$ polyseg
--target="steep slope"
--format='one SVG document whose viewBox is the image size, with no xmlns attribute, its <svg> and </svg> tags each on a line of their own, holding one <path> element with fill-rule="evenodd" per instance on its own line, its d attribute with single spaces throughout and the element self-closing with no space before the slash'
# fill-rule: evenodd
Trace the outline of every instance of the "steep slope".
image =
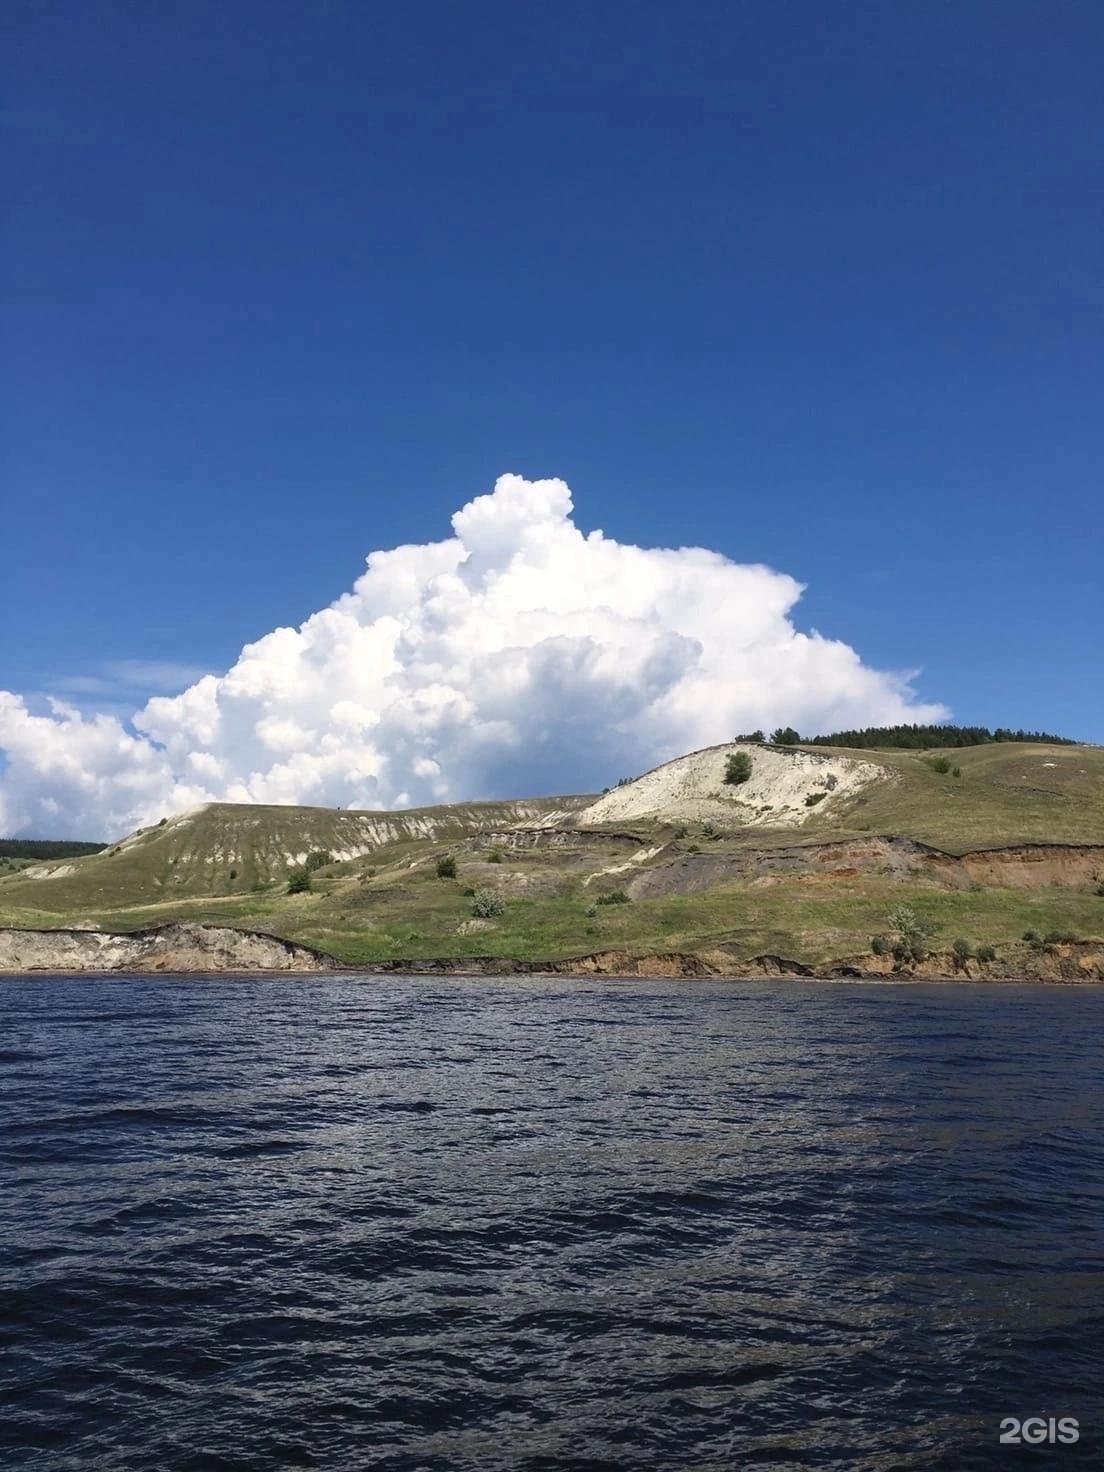
<svg viewBox="0 0 1104 1472">
<path fill-rule="evenodd" d="M 574 817 L 581 828 L 651 819 L 672 823 L 715 821 L 728 828 L 761 827 L 788 828 L 802 826 L 823 802 L 828 810 L 877 781 L 890 780 L 890 774 L 881 765 L 838 754 L 736 743 L 708 748 L 671 760 L 627 784 L 611 790 Z M 725 783 L 726 761 L 736 753 L 744 753 L 752 765 L 750 778 L 738 784 Z"/>
<path fill-rule="evenodd" d="M 83 858 L 36 864 L 5 881 L 2 903 L 50 911 L 66 911 L 214 895 L 244 894 L 279 880 L 313 853 L 326 853 L 337 864 L 399 844 L 458 839 L 493 828 L 538 827 L 563 821 L 591 799 L 584 796 L 485 803 L 469 803 L 390 812 L 372 812 L 272 805 L 210 804 L 164 820 L 153 828 L 138 831 L 106 851 Z"/>
<path fill-rule="evenodd" d="M 633 822 L 668 830 L 704 822 L 741 843 L 769 844 L 847 834 L 901 836 L 954 853 L 1015 844 L 1104 844 L 1104 748 L 1020 743 L 996 744 L 928 752 L 730 745 L 710 748 L 671 761 L 583 807 L 570 822 L 585 829 Z M 748 754 L 752 763 L 752 778 L 736 787 L 724 783 L 726 756 L 739 750 Z"/>
</svg>

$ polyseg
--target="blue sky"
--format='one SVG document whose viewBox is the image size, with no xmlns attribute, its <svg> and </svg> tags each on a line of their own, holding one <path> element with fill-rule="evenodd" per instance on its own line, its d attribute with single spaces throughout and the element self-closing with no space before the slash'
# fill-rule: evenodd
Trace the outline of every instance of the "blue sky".
<svg viewBox="0 0 1104 1472">
<path fill-rule="evenodd" d="M 447 536 L 449 515 L 506 470 L 570 482 L 579 526 L 650 546 L 707 545 L 742 563 L 763 561 L 809 585 L 793 621 L 851 643 L 874 668 L 922 669 L 915 689 L 970 722 L 1037 725 L 1104 741 L 1101 562 L 1104 102 L 1099 73 L 1104 14 L 1096 3 L 489 6 L 196 3 L 167 12 L 136 5 L 15 4 L 5 25 L 7 226 L 3 239 L 5 629 L 0 688 L 131 708 L 147 694 L 232 665 L 243 642 L 308 616 L 352 584 L 369 549 Z"/>
</svg>

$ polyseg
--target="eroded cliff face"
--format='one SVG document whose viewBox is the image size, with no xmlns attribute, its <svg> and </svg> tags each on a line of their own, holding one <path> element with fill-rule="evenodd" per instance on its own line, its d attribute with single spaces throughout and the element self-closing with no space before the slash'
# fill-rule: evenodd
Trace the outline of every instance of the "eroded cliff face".
<svg viewBox="0 0 1104 1472">
<path fill-rule="evenodd" d="M 334 969 L 337 963 L 318 952 L 271 935 L 229 928 L 185 923 L 176 923 L 127 934 L 74 929 L 50 930 L 0 929 L 0 972 L 165 972 L 188 973 L 241 971 L 320 972 Z"/>
<path fill-rule="evenodd" d="M 874 837 L 750 849 L 720 854 L 673 852 L 671 858 L 639 873 L 625 886 L 632 899 L 702 892 L 730 880 L 768 880 L 796 875 L 825 875 L 842 881 L 859 874 L 877 874 L 900 880 L 922 878 L 949 889 L 988 888 L 1061 888 L 1088 889 L 1104 881 L 1104 846 L 1026 845 L 970 852 L 960 856 L 948 854 L 912 840 L 894 836 Z"/>
<path fill-rule="evenodd" d="M 1048 844 L 979 851 L 964 855 L 960 861 L 970 883 L 979 883 L 987 888 L 1089 887 L 1104 881 L 1104 846 L 1052 845 Z"/>
<path fill-rule="evenodd" d="M 694 951 L 636 952 L 625 949 L 609 949 L 554 962 L 519 961 L 504 957 L 455 958 L 383 961 L 364 969 L 383 974 L 421 975 L 460 974 L 491 976 L 556 975 L 583 977 L 640 978 L 691 978 L 725 980 L 801 979 L 891 981 L 958 981 L 1084 983 L 1104 982 L 1104 941 L 1086 941 L 1050 946 L 1041 951 L 1015 946 L 994 963 L 958 962 L 951 952 L 934 953 L 922 964 L 898 968 L 893 961 L 869 953 L 814 965 L 773 954 L 741 959 L 723 945 Z"/>
<path fill-rule="evenodd" d="M 901 969 L 890 959 L 867 954 L 814 966 L 773 954 L 737 959 L 723 947 L 689 952 L 638 954 L 615 950 L 600 952 L 552 967 L 559 973 L 635 977 L 691 977 L 723 979 L 768 979 L 775 978 L 889 981 L 903 980 L 1082 983 L 1104 982 L 1104 941 L 1062 943 L 1037 952 L 1014 948 L 996 962 L 982 964 L 974 960 L 958 963 L 952 953 L 933 953 L 925 962 Z"/>
</svg>

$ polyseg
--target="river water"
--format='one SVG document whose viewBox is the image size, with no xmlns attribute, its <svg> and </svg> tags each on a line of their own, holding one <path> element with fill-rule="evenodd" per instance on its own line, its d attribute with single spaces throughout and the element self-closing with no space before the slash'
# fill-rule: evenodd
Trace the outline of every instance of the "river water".
<svg viewBox="0 0 1104 1472">
<path fill-rule="evenodd" d="M 12 979 L 0 983 L 0 1465 L 36 1469 L 430 1469 L 543 1472 L 595 1469 L 971 1469 L 1034 1463 L 1104 1467 L 1104 987 L 349 978 L 324 979 Z M 1000 1445 L 1004 1417 L 1077 1418 L 1077 1444 Z"/>
</svg>

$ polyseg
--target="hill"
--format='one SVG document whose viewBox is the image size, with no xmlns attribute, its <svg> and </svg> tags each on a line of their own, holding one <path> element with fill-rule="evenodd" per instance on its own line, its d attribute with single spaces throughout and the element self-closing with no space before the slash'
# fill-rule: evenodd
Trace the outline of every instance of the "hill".
<svg viewBox="0 0 1104 1472">
<path fill-rule="evenodd" d="M 21 873 L 26 897 L 51 909 L 96 908 L 255 892 L 285 879 L 288 871 L 305 863 L 309 855 L 323 856 L 338 864 L 386 849 L 391 859 L 407 845 L 451 841 L 472 833 L 523 823 L 538 826 L 565 819 L 590 800 L 584 796 L 489 803 L 468 803 L 399 811 L 379 812 L 273 805 L 210 803 L 167 819 L 89 857 L 37 864 Z"/>
<path fill-rule="evenodd" d="M 945 751 L 785 749 L 738 742 L 681 757 L 601 796 L 458 805 L 393 814 L 216 804 L 171 818 L 99 855 L 34 865 L 0 879 L 0 923 L 13 927 L 78 927 L 131 932 L 180 921 L 256 930 L 311 946 L 351 963 L 489 960 L 589 965 L 601 954 L 615 970 L 660 957 L 727 957 L 733 967 L 769 955 L 816 968 L 871 961 L 871 937 L 894 929 L 890 919 L 904 902 L 931 933 L 930 950 L 949 968 L 952 941 L 996 948 L 998 966 L 1025 965 L 1029 948 L 1104 935 L 1104 750 L 1084 746 L 996 742 Z M 312 854 L 310 890 L 289 895 L 288 875 Z M 746 780 L 726 782 L 730 758 L 743 754 L 751 761 Z M 1024 942 L 1026 931 L 1052 940 Z"/>
<path fill-rule="evenodd" d="M 886 777 L 883 766 L 832 754 L 780 749 L 739 742 L 725 746 L 708 748 L 675 759 L 606 794 L 575 816 L 578 826 L 593 827 L 645 819 L 677 824 L 705 820 L 724 825 L 727 829 L 803 827 L 812 817 L 814 807 L 825 801 L 832 808 Z M 727 778 L 729 757 L 745 757 L 749 775 L 738 782 Z"/>
</svg>

